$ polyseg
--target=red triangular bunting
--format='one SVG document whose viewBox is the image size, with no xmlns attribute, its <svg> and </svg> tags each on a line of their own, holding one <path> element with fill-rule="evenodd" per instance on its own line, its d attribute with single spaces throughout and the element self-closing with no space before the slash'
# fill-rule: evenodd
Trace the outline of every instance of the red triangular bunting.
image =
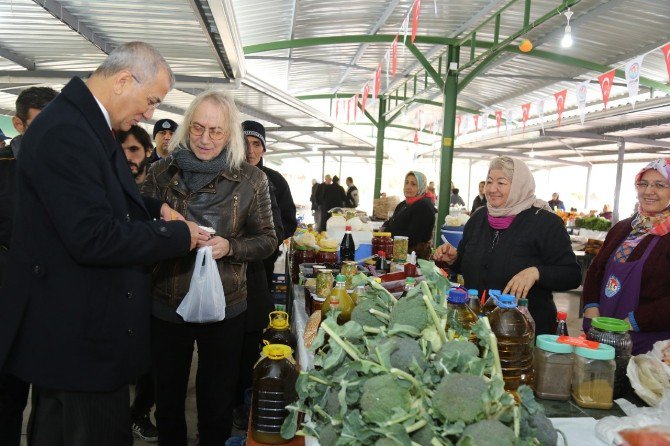
<svg viewBox="0 0 670 446">
<path fill-rule="evenodd" d="M 598 81 L 599 81 L 603 98 L 604 106 L 605 110 L 607 109 L 607 105 L 613 83 L 615 74 L 615 69 L 614 69 L 606 73 L 605 73 L 598 77 Z"/>
<path fill-rule="evenodd" d="M 562 118 L 562 114 L 565 106 L 565 102 L 567 94 L 567 89 L 565 89 L 561 91 L 554 94 L 556 102 L 557 107 L 558 121 L 558 127 L 560 127 Z"/>
<path fill-rule="evenodd" d="M 418 25 L 419 14 L 421 5 L 421 0 L 415 0 L 413 7 L 412 29 L 411 38 L 411 42 L 414 43 L 416 35 L 417 35 Z"/>
</svg>

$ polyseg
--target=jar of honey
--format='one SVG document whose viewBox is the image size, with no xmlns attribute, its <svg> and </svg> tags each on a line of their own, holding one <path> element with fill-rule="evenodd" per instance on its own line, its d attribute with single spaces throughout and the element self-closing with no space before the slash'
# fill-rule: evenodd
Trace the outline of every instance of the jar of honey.
<svg viewBox="0 0 670 446">
<path fill-rule="evenodd" d="M 321 248 L 321 250 L 317 253 L 316 258 L 316 262 L 324 265 L 328 268 L 337 269 L 339 264 L 337 250 L 337 248 Z"/>
<path fill-rule="evenodd" d="M 389 259 L 393 258 L 392 257 L 393 249 L 393 243 L 392 234 L 389 232 L 374 232 L 373 237 L 371 242 L 372 246 L 371 252 L 376 253 L 380 251 L 384 251 Z"/>
</svg>

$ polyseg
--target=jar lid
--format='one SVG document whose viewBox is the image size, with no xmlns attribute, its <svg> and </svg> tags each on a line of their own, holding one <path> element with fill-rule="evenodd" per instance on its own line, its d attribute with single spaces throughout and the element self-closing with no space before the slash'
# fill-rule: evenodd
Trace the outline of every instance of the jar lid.
<svg viewBox="0 0 670 446">
<path fill-rule="evenodd" d="M 416 279 L 413 277 L 407 277 L 405 280 L 405 284 L 416 284 Z"/>
<path fill-rule="evenodd" d="M 357 262 L 356 261 L 346 260 L 341 263 L 344 265 L 357 265 Z"/>
<path fill-rule="evenodd" d="M 580 356 L 590 359 L 603 360 L 611 360 L 615 358 L 615 350 L 612 346 L 600 343 L 598 349 L 593 349 L 581 347 L 575 347 L 575 353 Z"/>
<path fill-rule="evenodd" d="M 478 296 L 478 290 L 476 289 L 469 289 L 468 291 L 468 295 L 471 296 Z"/>
<path fill-rule="evenodd" d="M 289 358 L 292 354 L 292 350 L 289 346 L 281 344 L 268 344 L 263 347 L 262 351 L 263 355 L 273 360 L 279 360 Z"/>
<path fill-rule="evenodd" d="M 346 282 L 346 276 L 342 274 L 338 274 L 336 277 L 336 282 L 342 282 L 342 283 Z"/>
<path fill-rule="evenodd" d="M 508 309 L 517 307 L 516 298 L 515 296 L 507 294 L 502 294 L 498 297 L 497 298 L 498 302 L 497 302 L 499 307 L 502 308 L 506 308 Z"/>
<path fill-rule="evenodd" d="M 388 232 L 373 232 L 373 237 L 391 237 L 392 235 L 392 233 Z"/>
<path fill-rule="evenodd" d="M 319 271 L 317 272 L 327 274 L 332 274 L 333 272 L 333 270 L 332 269 L 328 269 L 324 268 L 325 269 L 319 269 Z"/>
<path fill-rule="evenodd" d="M 322 247 L 321 246 L 320 251 L 330 253 L 336 253 L 338 248 L 326 248 Z"/>
<path fill-rule="evenodd" d="M 536 339 L 536 346 L 541 349 L 549 352 L 556 353 L 572 353 L 575 349 L 570 345 L 557 342 L 558 336 L 545 334 L 546 335 L 538 335 Z"/>
<path fill-rule="evenodd" d="M 612 332 L 623 333 L 628 332 L 631 328 L 630 324 L 621 319 L 606 317 L 595 317 L 592 321 L 591 325 L 596 328 L 607 331 Z"/>
<path fill-rule="evenodd" d="M 279 330 L 281 330 L 289 328 L 289 317 L 287 312 L 283 311 L 273 311 L 269 314 L 270 324 L 269 322 L 270 327 Z"/>
<path fill-rule="evenodd" d="M 313 294 L 312 293 L 312 297 L 311 295 L 313 301 L 321 302 L 321 303 L 325 302 L 325 297 L 321 297 L 317 295 Z"/>
<path fill-rule="evenodd" d="M 403 240 L 408 240 L 408 237 L 406 236 L 394 236 L 394 239 Z"/>
</svg>

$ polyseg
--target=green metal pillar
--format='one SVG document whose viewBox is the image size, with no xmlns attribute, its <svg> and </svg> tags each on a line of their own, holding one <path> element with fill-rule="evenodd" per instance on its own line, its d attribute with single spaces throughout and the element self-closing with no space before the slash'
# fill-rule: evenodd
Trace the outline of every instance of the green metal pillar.
<svg viewBox="0 0 670 446">
<path fill-rule="evenodd" d="M 387 99 L 379 96 L 379 112 L 377 126 L 377 142 L 375 156 L 375 174 L 374 197 L 375 199 L 380 198 L 383 163 L 384 155 L 384 143 L 386 123 L 385 112 Z"/>
<path fill-rule="evenodd" d="M 458 67 L 460 51 L 460 47 L 456 46 L 450 46 L 448 51 L 447 68 L 447 76 L 444 90 L 443 111 L 443 120 L 442 143 L 440 161 L 440 185 L 438 197 L 438 212 L 436 225 L 435 238 L 436 247 L 442 244 L 440 227 L 444 224 L 444 220 L 449 211 L 451 190 L 452 170 L 454 151 L 454 145 L 457 97 L 458 93 Z"/>
</svg>

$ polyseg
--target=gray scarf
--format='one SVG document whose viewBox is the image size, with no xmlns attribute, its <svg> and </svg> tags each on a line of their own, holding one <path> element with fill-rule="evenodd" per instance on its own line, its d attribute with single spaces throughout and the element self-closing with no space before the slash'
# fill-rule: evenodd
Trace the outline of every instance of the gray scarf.
<svg viewBox="0 0 670 446">
<path fill-rule="evenodd" d="M 228 168 L 228 164 L 226 154 L 227 148 L 224 148 L 218 156 L 209 161 L 205 161 L 199 160 L 191 150 L 181 144 L 172 153 L 176 163 L 183 173 L 183 178 L 186 185 L 191 193 L 197 191 L 213 181 L 220 173 Z"/>
</svg>

